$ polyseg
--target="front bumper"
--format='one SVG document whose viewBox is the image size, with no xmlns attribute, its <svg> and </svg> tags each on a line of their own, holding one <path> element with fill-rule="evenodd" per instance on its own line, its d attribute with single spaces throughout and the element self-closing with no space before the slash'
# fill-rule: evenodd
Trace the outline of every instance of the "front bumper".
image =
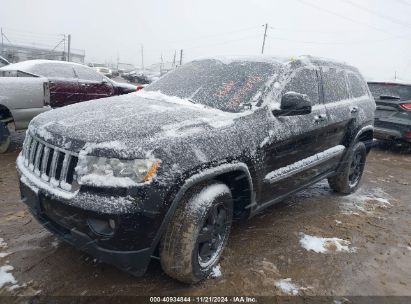
<svg viewBox="0 0 411 304">
<path fill-rule="evenodd" d="M 163 220 L 162 211 L 152 212 L 147 207 L 147 212 L 139 209 L 122 208 L 116 209 L 104 208 L 99 210 L 95 207 L 100 201 L 107 202 L 107 197 L 100 193 L 87 192 L 76 195 L 76 199 L 57 198 L 35 184 L 18 170 L 22 203 L 26 204 L 29 210 L 39 223 L 62 240 L 91 255 L 106 263 L 114 265 L 120 269 L 137 276 L 145 273 L 157 244 L 159 228 Z M 88 223 L 89 218 L 98 219 L 115 219 L 117 224 L 114 232 L 111 236 L 97 234 Z M 144 203 L 159 206 L 158 199 L 146 197 Z M 123 197 L 111 197 L 113 205 Z M 84 200 L 85 209 L 78 206 L 80 200 Z"/>
</svg>

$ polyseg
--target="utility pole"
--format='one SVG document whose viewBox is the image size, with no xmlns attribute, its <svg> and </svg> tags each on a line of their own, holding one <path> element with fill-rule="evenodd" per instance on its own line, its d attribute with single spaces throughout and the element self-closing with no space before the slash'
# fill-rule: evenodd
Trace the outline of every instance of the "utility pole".
<svg viewBox="0 0 411 304">
<path fill-rule="evenodd" d="M 264 32 L 263 42 L 262 45 L 261 54 L 265 53 L 264 52 L 265 43 L 267 35 L 267 29 L 268 25 L 266 22 Z"/>
<path fill-rule="evenodd" d="M 64 34 L 62 34 L 63 38 L 63 49 L 61 61 L 62 59 L 62 61 L 66 61 L 67 60 L 66 55 L 66 35 Z M 51 55 L 52 56 L 53 56 L 52 52 Z"/>
<path fill-rule="evenodd" d="M 141 44 L 141 67 L 144 72 L 144 53 L 143 44 Z"/>
<path fill-rule="evenodd" d="M 0 28 L 1 36 L 1 53 L 3 56 L 4 48 L 3 33 L 3 32 L 2 28 Z"/>
<path fill-rule="evenodd" d="M 172 67 L 175 68 L 176 64 L 176 52 L 175 50 L 174 54 Z"/>
<path fill-rule="evenodd" d="M 183 57 L 183 49 L 181 49 L 180 52 L 180 56 L 179 65 L 181 66 L 182 65 Z"/>
<path fill-rule="evenodd" d="M 68 34 L 68 38 L 67 51 L 67 61 L 70 61 L 71 51 L 71 34 Z"/>
<path fill-rule="evenodd" d="M 116 68 L 118 72 L 119 69 L 119 52 L 117 52 L 117 67 Z"/>
</svg>

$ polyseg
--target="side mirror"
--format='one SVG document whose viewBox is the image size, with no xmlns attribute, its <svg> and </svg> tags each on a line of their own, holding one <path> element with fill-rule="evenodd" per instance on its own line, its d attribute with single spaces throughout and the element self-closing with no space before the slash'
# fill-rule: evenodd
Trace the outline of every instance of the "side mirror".
<svg viewBox="0 0 411 304">
<path fill-rule="evenodd" d="M 273 114 L 276 116 L 288 116 L 303 115 L 311 113 L 312 108 L 310 99 L 307 95 L 294 92 L 287 92 L 282 96 L 280 110 L 273 110 Z"/>
</svg>

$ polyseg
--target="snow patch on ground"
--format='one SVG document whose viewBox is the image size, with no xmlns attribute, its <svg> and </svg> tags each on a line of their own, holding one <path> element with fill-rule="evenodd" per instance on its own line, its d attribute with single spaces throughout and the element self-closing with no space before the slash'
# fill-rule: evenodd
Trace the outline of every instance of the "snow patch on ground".
<svg viewBox="0 0 411 304">
<path fill-rule="evenodd" d="M 7 248 L 7 244 L 2 237 L 1 239 L 0 237 L 0 248 L 2 249 Z"/>
<path fill-rule="evenodd" d="M 13 266 L 9 265 L 5 265 L 0 267 L 0 288 L 7 284 L 16 284 L 17 282 L 13 275 L 10 271 L 11 271 L 15 268 Z"/>
<path fill-rule="evenodd" d="M 214 266 L 210 275 L 213 278 L 218 278 L 222 276 L 221 266 L 219 265 L 215 265 L 217 266 Z"/>
<path fill-rule="evenodd" d="M 291 278 L 287 278 L 285 279 L 281 279 L 275 282 L 275 287 L 276 287 L 284 293 L 288 295 L 292 295 L 294 296 L 299 294 L 300 290 L 304 290 L 308 288 L 305 288 L 301 287 L 296 284 L 291 282 Z"/>
<path fill-rule="evenodd" d="M 375 188 L 373 189 L 361 189 L 355 193 L 344 197 L 342 197 L 340 208 L 342 209 L 344 213 L 353 214 L 358 213 L 355 211 L 360 211 L 366 214 L 372 214 L 378 209 L 386 209 L 391 207 L 392 205 L 389 201 L 389 195 L 380 188 Z"/>
<path fill-rule="evenodd" d="M 344 240 L 336 237 L 330 238 L 326 238 L 314 236 L 307 235 L 303 233 L 301 233 L 300 245 L 308 251 L 313 251 L 319 253 L 342 252 L 356 252 L 357 248 L 348 246 L 352 244 L 348 240 Z"/>
</svg>

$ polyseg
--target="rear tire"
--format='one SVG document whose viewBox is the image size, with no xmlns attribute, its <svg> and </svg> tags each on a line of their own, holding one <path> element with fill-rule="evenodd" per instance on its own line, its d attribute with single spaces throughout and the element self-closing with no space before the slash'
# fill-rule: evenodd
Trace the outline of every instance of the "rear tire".
<svg viewBox="0 0 411 304">
<path fill-rule="evenodd" d="M 350 194 L 356 191 L 360 184 L 361 179 L 365 165 L 366 157 L 367 154 L 365 144 L 362 142 L 358 142 L 350 149 L 345 163 L 341 169 L 337 174 L 333 176 L 328 178 L 328 182 L 331 188 L 335 191 L 339 193 L 346 194 Z"/>
<path fill-rule="evenodd" d="M 6 124 L 5 123 L 0 121 L 0 154 L 5 153 L 8 149 L 10 145 L 11 141 L 10 136 L 10 132 Z"/>
<path fill-rule="evenodd" d="M 220 182 L 209 182 L 197 185 L 187 191 L 179 203 L 174 215 L 167 228 L 160 245 L 160 258 L 162 267 L 165 273 L 171 277 L 180 281 L 191 284 L 196 283 L 208 277 L 212 270 L 218 263 L 228 238 L 231 227 L 233 212 L 233 204 L 231 192 L 227 185 Z"/>
</svg>

